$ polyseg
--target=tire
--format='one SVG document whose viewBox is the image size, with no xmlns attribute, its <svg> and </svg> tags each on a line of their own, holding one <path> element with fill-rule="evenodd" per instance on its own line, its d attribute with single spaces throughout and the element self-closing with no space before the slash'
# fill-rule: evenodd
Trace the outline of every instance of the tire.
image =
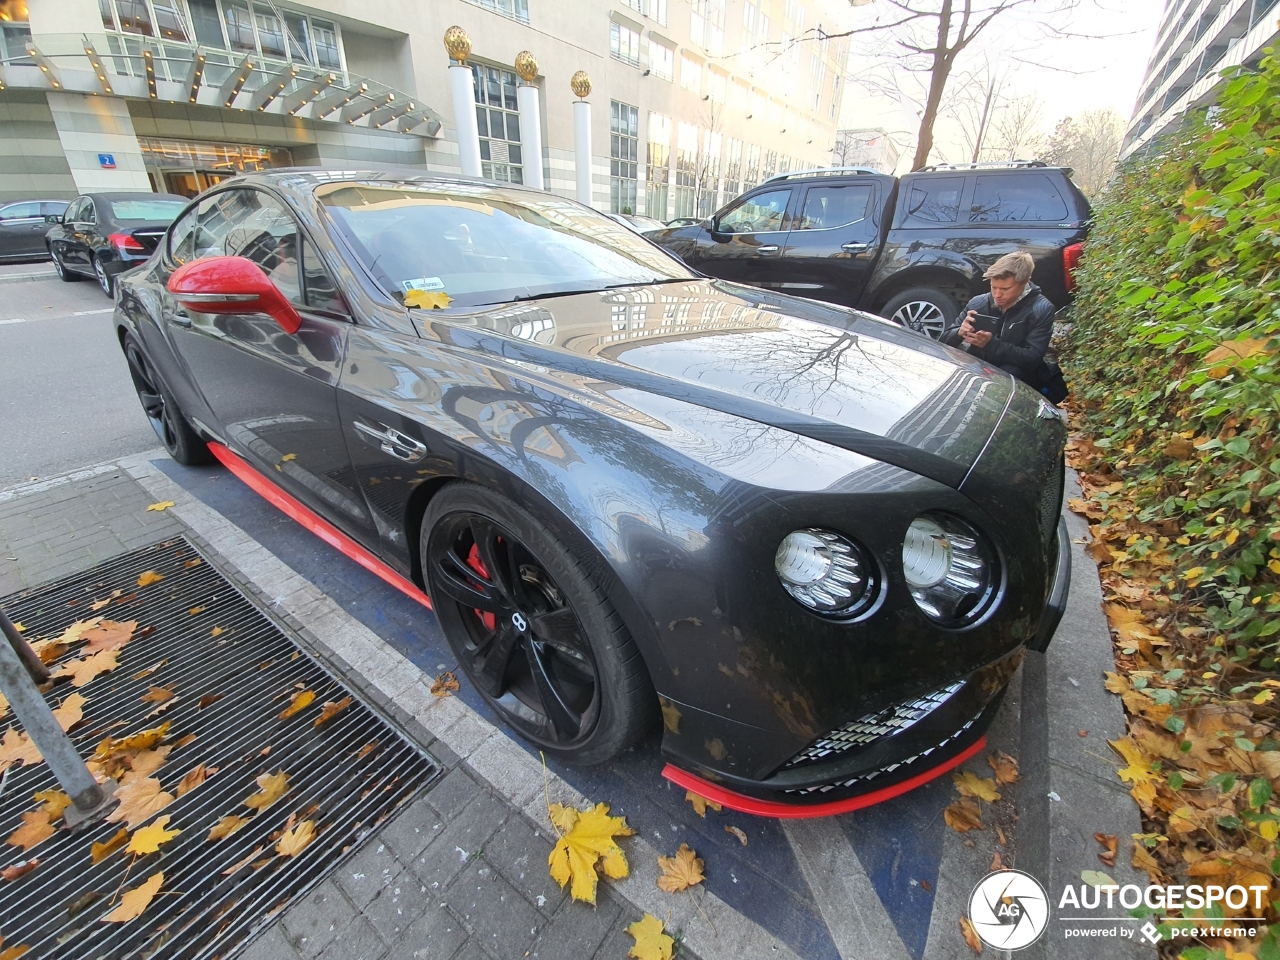
<svg viewBox="0 0 1280 960">
<path fill-rule="evenodd" d="M 892 298 L 878 311 L 879 315 L 937 340 L 943 331 L 959 314 L 959 307 L 949 295 L 933 288 L 919 287 L 905 290 Z"/>
<path fill-rule="evenodd" d="M 213 462 L 214 458 L 207 445 L 189 424 L 178 406 L 155 373 L 137 341 L 130 335 L 126 335 L 123 345 L 127 363 L 141 404 L 158 437 L 173 460 L 187 466 L 203 465 Z"/>
<path fill-rule="evenodd" d="M 79 275 L 67 269 L 59 257 L 51 251 L 51 257 L 58 277 L 64 282 L 77 282 L 82 279 Z"/>
<path fill-rule="evenodd" d="M 603 763 L 637 741 L 657 720 L 657 698 L 636 644 L 597 580 L 542 523 L 508 498 L 477 484 L 459 481 L 446 486 L 432 498 L 421 525 L 420 556 L 433 606 L 460 667 L 490 705 L 517 733 L 550 755 L 580 764 Z"/>
<path fill-rule="evenodd" d="M 94 258 L 93 264 L 95 277 L 102 292 L 110 299 L 114 300 L 114 278 L 106 272 L 102 258 Z"/>
</svg>

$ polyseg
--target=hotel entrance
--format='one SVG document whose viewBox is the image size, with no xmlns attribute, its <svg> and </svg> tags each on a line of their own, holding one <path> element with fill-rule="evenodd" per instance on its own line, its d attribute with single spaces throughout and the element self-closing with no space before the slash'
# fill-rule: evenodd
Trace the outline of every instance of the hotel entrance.
<svg viewBox="0 0 1280 960">
<path fill-rule="evenodd" d="M 149 138 L 138 138 L 153 191 L 192 197 L 224 180 L 242 173 L 292 165 L 292 157 L 288 148 L 195 142 Z"/>
</svg>

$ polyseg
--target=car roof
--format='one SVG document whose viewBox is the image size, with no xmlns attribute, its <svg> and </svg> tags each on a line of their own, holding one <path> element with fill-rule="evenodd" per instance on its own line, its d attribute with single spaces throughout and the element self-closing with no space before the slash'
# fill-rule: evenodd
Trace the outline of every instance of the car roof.
<svg viewBox="0 0 1280 960">
<path fill-rule="evenodd" d="M 246 173 L 222 182 L 219 187 L 250 183 L 263 183 L 284 191 L 307 194 L 320 185 L 345 182 L 382 181 L 446 185 L 451 184 L 473 184 L 534 193 L 548 197 L 546 191 L 536 190 L 520 184 L 498 181 L 456 173 L 436 172 L 404 167 L 387 166 L 383 167 L 366 167 L 337 170 L 315 167 L 289 167 Z"/>
<path fill-rule="evenodd" d="M 112 192 L 102 193 L 96 192 L 83 194 L 80 196 L 86 196 L 96 200 L 117 201 L 135 200 L 145 198 L 156 199 L 173 200 L 185 203 L 190 199 L 180 195 L 139 190 L 128 192 Z"/>
</svg>

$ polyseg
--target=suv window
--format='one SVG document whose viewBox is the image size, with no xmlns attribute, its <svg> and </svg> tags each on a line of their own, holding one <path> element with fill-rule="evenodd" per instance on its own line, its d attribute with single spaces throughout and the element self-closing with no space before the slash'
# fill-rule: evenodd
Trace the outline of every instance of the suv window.
<svg viewBox="0 0 1280 960">
<path fill-rule="evenodd" d="M 783 230 L 784 217 L 792 191 L 788 188 L 766 192 L 751 197 L 732 209 L 721 218 L 718 225 L 719 231 L 725 233 L 748 233 L 775 232 Z"/>
<path fill-rule="evenodd" d="M 826 229 L 848 225 L 865 218 L 873 190 L 871 184 L 844 184 L 846 185 L 811 186 L 806 193 L 803 210 L 792 228 L 797 230 Z"/>
<path fill-rule="evenodd" d="M 22 202 L 0 208 L 0 219 L 6 220 L 21 219 L 27 219 L 41 217 L 39 202 Z"/>
<path fill-rule="evenodd" d="M 1041 221 L 1059 222 L 1067 219 L 1068 213 L 1066 204 L 1051 179 L 1043 174 L 1024 174 L 1013 176 L 1007 175 L 978 176 L 970 211 L 970 222 Z"/>
<path fill-rule="evenodd" d="M 906 214 L 917 220 L 934 223 L 943 222 L 955 222 L 958 218 L 961 194 L 964 184 L 964 177 L 929 177 L 912 181 L 905 210 Z"/>
</svg>

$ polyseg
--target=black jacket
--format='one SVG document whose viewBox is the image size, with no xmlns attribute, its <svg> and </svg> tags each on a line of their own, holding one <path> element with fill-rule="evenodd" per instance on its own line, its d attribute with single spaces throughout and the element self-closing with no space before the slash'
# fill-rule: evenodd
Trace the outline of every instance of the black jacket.
<svg viewBox="0 0 1280 960">
<path fill-rule="evenodd" d="M 1005 314 L 996 305 L 991 293 L 985 293 L 971 299 L 959 316 L 946 329 L 940 337 L 941 342 L 954 346 L 963 346 L 958 331 L 968 311 L 1001 318 L 1003 323 L 997 335 L 983 348 L 970 347 L 969 352 L 994 366 L 1015 365 L 1028 372 L 1037 367 L 1044 358 L 1051 340 L 1056 306 L 1042 294 L 1038 285 L 1031 284 L 1029 292 Z"/>
</svg>

